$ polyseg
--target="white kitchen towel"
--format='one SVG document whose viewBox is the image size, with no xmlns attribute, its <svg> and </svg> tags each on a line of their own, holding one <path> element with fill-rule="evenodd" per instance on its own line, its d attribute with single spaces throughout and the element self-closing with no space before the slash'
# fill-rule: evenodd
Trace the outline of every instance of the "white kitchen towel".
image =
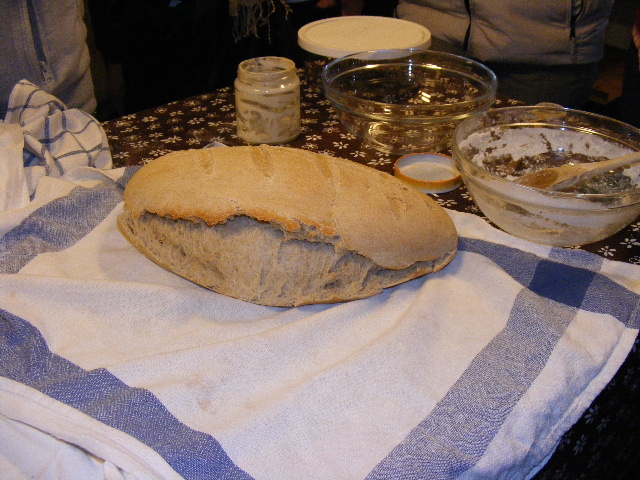
<svg viewBox="0 0 640 480">
<path fill-rule="evenodd" d="M 460 250 L 453 262 L 442 271 L 399 285 L 371 298 L 337 304 L 282 308 L 254 305 L 208 291 L 158 267 L 135 250 L 118 231 L 115 220 L 121 208 L 121 192 L 133 168 L 105 171 L 83 168 L 40 184 L 39 205 L 3 222 L 7 230 L 0 239 L 0 412 L 4 422 L 29 433 L 21 440 L 48 448 L 43 436 L 63 443 L 71 465 L 78 464 L 78 452 L 87 452 L 87 478 L 376 479 L 528 478 L 544 464 L 560 439 L 614 375 L 637 339 L 640 316 L 640 267 L 610 261 L 582 251 L 541 246 L 504 234 L 473 215 L 450 211 L 460 234 Z M 8 449 L 13 440 L 0 431 L 0 456 L 27 479 L 34 449 Z"/>
<path fill-rule="evenodd" d="M 20 80 L 13 89 L 8 102 L 8 109 L 3 123 L 0 128 L 0 207 L 4 210 L 24 206 L 25 192 L 33 196 L 40 179 L 46 176 L 59 177 L 75 167 L 86 166 L 104 169 L 111 168 L 112 160 L 105 132 L 99 122 L 89 114 L 79 109 L 69 109 L 58 99 L 26 80 Z M 15 133 L 17 128 L 21 129 L 22 138 Z"/>
</svg>

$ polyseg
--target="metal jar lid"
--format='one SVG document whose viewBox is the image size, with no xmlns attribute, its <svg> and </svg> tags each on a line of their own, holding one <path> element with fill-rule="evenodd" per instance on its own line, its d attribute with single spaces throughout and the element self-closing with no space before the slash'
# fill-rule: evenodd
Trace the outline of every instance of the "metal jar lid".
<svg viewBox="0 0 640 480">
<path fill-rule="evenodd" d="M 402 180 L 406 183 L 426 193 L 444 193 L 455 189 L 462 184 L 462 178 L 454 163 L 453 159 L 449 156 L 437 153 L 419 153 L 417 154 L 410 154 L 403 156 L 396 161 L 394 165 L 394 175 Z"/>
</svg>

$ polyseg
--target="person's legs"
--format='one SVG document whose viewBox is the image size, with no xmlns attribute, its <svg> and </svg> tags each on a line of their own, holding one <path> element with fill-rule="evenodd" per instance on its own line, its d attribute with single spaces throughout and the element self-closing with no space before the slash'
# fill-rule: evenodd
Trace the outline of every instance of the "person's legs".
<svg viewBox="0 0 640 480">
<path fill-rule="evenodd" d="M 542 102 L 556 103 L 568 108 L 583 108 L 587 102 L 598 74 L 597 63 L 578 65 L 555 66 L 520 64 L 498 63 L 487 63 L 487 66 L 493 70 L 498 78 L 498 92 L 510 98 L 520 100 L 528 104 L 534 104 Z"/>
</svg>

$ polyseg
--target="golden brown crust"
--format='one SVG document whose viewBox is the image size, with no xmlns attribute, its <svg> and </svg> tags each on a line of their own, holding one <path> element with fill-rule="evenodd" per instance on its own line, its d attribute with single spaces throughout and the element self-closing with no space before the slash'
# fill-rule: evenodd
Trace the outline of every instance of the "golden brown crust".
<svg viewBox="0 0 640 480">
<path fill-rule="evenodd" d="M 284 231 L 295 232 L 304 227 L 307 232 L 317 231 L 319 236 L 332 238 L 336 248 L 355 252 L 368 258 L 383 268 L 402 269 L 415 263 L 440 259 L 457 249 L 457 234 L 453 223 L 444 209 L 427 196 L 387 174 L 347 160 L 287 147 L 260 146 L 256 147 L 229 147 L 175 152 L 150 162 L 134 175 L 125 191 L 125 207 L 130 215 L 139 217 L 148 212 L 164 217 L 207 222 L 210 226 L 220 224 L 235 216 L 243 215 L 277 225 Z"/>
</svg>

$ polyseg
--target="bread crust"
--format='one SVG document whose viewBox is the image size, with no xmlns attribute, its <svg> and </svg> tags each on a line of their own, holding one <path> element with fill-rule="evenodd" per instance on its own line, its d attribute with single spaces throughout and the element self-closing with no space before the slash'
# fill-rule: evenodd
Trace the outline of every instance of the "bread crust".
<svg viewBox="0 0 640 480">
<path fill-rule="evenodd" d="M 203 221 L 212 226 L 225 222 L 235 216 L 244 215 L 277 225 L 285 231 L 298 232 L 303 226 L 321 238 L 331 238 L 337 248 L 359 253 L 384 268 L 395 269 L 406 268 L 418 261 L 432 261 L 457 248 L 457 232 L 447 212 L 430 198 L 384 172 L 347 160 L 295 148 L 267 146 L 247 147 L 227 147 L 173 152 L 148 163 L 134 175 L 128 184 L 124 195 L 125 207 L 131 215 L 139 217 L 147 212 L 170 218 Z"/>
<path fill-rule="evenodd" d="M 457 232 L 447 212 L 429 197 L 387 174 L 351 161 L 288 147 L 259 146 L 255 147 L 232 147 L 174 152 L 148 163 L 132 177 L 125 190 L 123 211 L 117 220 L 120 230 L 135 247 L 160 266 L 214 291 L 255 303 L 277 306 L 285 306 L 342 301 L 371 296 L 386 288 L 443 268 L 454 258 L 457 250 Z"/>
</svg>

